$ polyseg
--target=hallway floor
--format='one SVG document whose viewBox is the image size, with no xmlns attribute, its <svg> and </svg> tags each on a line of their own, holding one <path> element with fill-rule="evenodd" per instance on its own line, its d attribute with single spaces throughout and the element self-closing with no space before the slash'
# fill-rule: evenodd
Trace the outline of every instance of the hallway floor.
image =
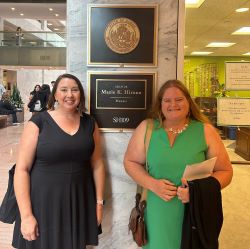
<svg viewBox="0 0 250 249">
<path fill-rule="evenodd" d="M 231 185 L 222 191 L 224 214 L 224 222 L 220 238 L 220 249 L 246 249 L 250 248 L 250 238 L 249 234 L 250 228 L 250 196 L 249 192 L 250 178 L 250 165 L 239 164 L 233 165 L 234 171 L 234 176 Z M 8 169 L 16 162 L 17 147 L 22 130 L 24 125 L 23 124 L 9 127 L 0 129 L 0 201 L 2 201 L 4 193 L 5 193 L 8 179 Z M 13 226 L 8 224 L 0 223 L 0 249 L 11 249 L 12 232 Z M 231 160 L 244 161 L 244 159 L 234 153 L 235 140 L 225 140 L 224 143 L 228 151 Z M 114 248 L 111 247 L 106 249 L 127 249 L 125 248 Z"/>
</svg>

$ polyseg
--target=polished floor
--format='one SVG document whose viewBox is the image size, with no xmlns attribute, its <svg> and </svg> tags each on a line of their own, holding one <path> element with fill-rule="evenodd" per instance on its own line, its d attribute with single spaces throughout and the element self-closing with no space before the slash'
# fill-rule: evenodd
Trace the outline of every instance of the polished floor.
<svg viewBox="0 0 250 249">
<path fill-rule="evenodd" d="M 250 180 L 250 165 L 237 164 L 233 165 L 234 171 L 234 176 L 231 185 L 222 191 L 224 216 L 224 222 L 220 237 L 220 249 L 246 249 L 250 248 L 250 196 L 249 192 Z M 15 163 L 17 151 L 17 147 L 24 124 L 0 129 L 0 201 L 1 201 L 6 190 L 8 175 L 8 169 Z M 11 249 L 12 232 L 13 228 L 13 225 L 4 224 L 0 222 L 0 249 Z M 244 161 L 244 159 L 234 153 L 235 140 L 225 140 L 224 143 L 228 151 L 231 160 Z M 125 248 L 113 248 L 112 245 L 106 249 L 127 249 Z"/>
</svg>

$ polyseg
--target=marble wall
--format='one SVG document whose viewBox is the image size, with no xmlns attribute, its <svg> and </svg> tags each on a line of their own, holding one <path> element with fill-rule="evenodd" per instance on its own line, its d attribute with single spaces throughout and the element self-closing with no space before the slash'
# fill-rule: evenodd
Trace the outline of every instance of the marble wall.
<svg viewBox="0 0 250 249">
<path fill-rule="evenodd" d="M 67 49 L 67 71 L 77 76 L 81 80 L 87 94 L 87 70 L 109 71 L 138 70 L 138 68 L 125 69 L 121 68 L 95 68 L 87 67 L 87 4 L 141 4 L 156 3 L 159 5 L 158 50 L 158 68 L 143 69 L 146 73 L 148 70 L 157 72 L 158 78 L 157 89 L 168 79 L 177 78 L 178 35 L 178 15 L 184 16 L 184 8 L 182 8 L 183 13 L 179 14 L 179 1 L 182 6 L 185 1 L 167 0 L 156 0 L 152 1 L 148 0 L 123 1 L 99 0 L 86 1 L 78 0 L 67 0 L 67 30 L 68 34 Z M 123 167 L 123 158 L 131 133 L 122 132 L 124 133 L 103 133 L 105 148 L 105 154 L 107 170 L 106 193 L 107 204 L 105 207 L 105 214 L 103 224 L 103 233 L 100 237 L 100 245 L 96 248 L 109 249 L 128 249 L 137 248 L 131 238 L 131 234 L 128 234 L 128 225 L 129 213 L 134 203 L 134 198 L 136 186 L 130 178 L 126 174 Z M 183 36 L 185 35 L 179 32 Z"/>
</svg>

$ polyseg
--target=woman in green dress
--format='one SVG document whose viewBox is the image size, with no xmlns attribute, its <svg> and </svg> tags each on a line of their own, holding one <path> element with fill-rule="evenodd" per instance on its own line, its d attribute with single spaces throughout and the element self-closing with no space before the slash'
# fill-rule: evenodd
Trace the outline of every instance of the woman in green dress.
<svg viewBox="0 0 250 249">
<path fill-rule="evenodd" d="M 184 204 L 189 202 L 189 190 L 187 182 L 182 176 L 186 165 L 200 162 L 213 157 L 217 157 L 216 162 L 212 176 L 218 180 L 222 188 L 226 187 L 230 182 L 232 177 L 232 167 L 226 150 L 216 130 L 202 113 L 194 102 L 185 86 L 179 80 L 168 80 L 160 89 L 157 96 L 151 113 L 149 117 L 154 120 L 154 127 L 152 133 L 147 155 L 148 165 L 148 173 L 144 168 L 146 157 L 144 141 L 147 128 L 147 121 L 145 120 L 136 128 L 130 141 L 125 155 L 124 162 L 125 168 L 128 174 L 140 185 L 148 190 L 147 201 L 147 206 L 145 215 L 147 230 L 148 242 L 144 249 L 179 249 L 181 244 L 182 226 L 184 211 Z"/>
</svg>

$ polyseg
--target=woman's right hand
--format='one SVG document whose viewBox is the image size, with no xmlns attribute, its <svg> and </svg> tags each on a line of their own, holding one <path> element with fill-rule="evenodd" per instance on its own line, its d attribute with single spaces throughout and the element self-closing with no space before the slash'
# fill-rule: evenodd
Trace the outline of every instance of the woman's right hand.
<svg viewBox="0 0 250 249">
<path fill-rule="evenodd" d="M 32 215 L 26 218 L 22 219 L 21 224 L 21 232 L 23 236 L 24 239 L 29 241 L 36 240 L 39 235 L 38 228 L 38 224 L 34 216 Z"/>
<path fill-rule="evenodd" d="M 162 199 L 165 201 L 169 201 L 176 196 L 177 192 L 177 188 L 173 183 L 168 180 L 164 179 L 155 179 L 155 182 L 154 180 L 152 191 Z"/>
</svg>

